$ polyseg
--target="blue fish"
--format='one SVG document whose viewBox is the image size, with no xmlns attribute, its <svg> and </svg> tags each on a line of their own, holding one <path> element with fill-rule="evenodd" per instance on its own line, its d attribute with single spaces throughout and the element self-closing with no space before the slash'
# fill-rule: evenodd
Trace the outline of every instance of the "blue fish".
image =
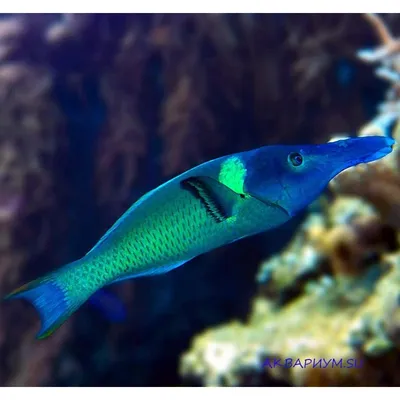
<svg viewBox="0 0 400 400">
<path fill-rule="evenodd" d="M 122 280 L 165 273 L 184 264 L 195 257 L 248 236 L 272 229 L 286 222 L 316 199 L 326 187 L 330 180 L 343 170 L 352 166 L 377 160 L 390 153 L 395 142 L 392 138 L 381 136 L 365 136 L 317 145 L 285 145 L 267 146 L 249 151 L 226 156 L 204 163 L 185 172 L 146 194 L 130 207 L 85 256 L 17 289 L 7 298 L 23 298 L 33 303 L 41 316 L 42 326 L 37 338 L 47 337 L 87 300 L 103 287 Z"/>
</svg>

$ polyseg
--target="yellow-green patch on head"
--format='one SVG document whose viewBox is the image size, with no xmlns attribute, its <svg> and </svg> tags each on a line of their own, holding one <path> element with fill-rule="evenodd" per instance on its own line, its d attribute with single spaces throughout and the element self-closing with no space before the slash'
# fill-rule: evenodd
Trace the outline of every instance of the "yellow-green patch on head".
<svg viewBox="0 0 400 400">
<path fill-rule="evenodd" d="M 244 183 L 247 171 L 244 163 L 239 157 L 235 156 L 231 156 L 226 160 L 222 163 L 218 179 L 223 184 L 231 189 L 235 192 L 239 194 L 244 194 Z"/>
</svg>

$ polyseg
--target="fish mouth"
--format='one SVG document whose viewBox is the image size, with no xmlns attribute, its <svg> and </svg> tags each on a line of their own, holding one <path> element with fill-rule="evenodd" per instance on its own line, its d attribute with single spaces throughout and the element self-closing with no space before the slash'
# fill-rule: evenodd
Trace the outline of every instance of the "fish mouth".
<svg viewBox="0 0 400 400">
<path fill-rule="evenodd" d="M 391 153 L 396 145 L 396 143 L 393 139 L 389 138 L 386 138 L 384 146 L 380 149 L 365 157 L 363 161 L 365 162 L 369 162 L 381 159 L 382 158 Z"/>
<path fill-rule="evenodd" d="M 333 147 L 332 159 L 333 161 L 332 165 L 336 164 L 337 168 L 333 172 L 333 176 L 346 169 L 361 163 L 369 163 L 380 159 L 391 153 L 395 145 L 395 140 L 389 137 L 381 136 L 364 136 L 362 137 L 348 138 L 348 139 L 330 143 Z"/>
</svg>

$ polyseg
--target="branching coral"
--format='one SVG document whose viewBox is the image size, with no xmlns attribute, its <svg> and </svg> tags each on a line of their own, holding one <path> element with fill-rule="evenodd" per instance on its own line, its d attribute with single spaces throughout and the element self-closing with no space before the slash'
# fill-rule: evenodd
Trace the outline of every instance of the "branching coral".
<svg viewBox="0 0 400 400">
<path fill-rule="evenodd" d="M 345 171 L 332 181 L 331 187 L 334 192 L 338 194 L 361 197 L 376 207 L 385 222 L 392 225 L 395 229 L 400 229 L 400 177 L 399 172 L 400 168 L 400 151 L 397 145 L 392 154 L 387 158 L 371 164 L 349 169 Z M 385 101 L 379 106 L 379 115 L 360 129 L 360 135 L 389 135 L 398 141 L 400 137 L 400 90 L 400 40 L 393 37 L 380 16 L 367 14 L 366 17 L 376 31 L 382 43 L 377 49 L 360 51 L 358 55 L 363 61 L 380 63 L 376 71 L 377 75 L 384 78 L 390 77 L 391 86 L 388 90 Z"/>
<path fill-rule="evenodd" d="M 387 79 L 398 88 L 400 68 L 400 39 L 393 36 L 381 17 L 375 14 L 365 14 L 365 18 L 373 27 L 381 43 L 380 46 L 372 50 L 362 50 L 358 52 L 358 55 L 363 61 L 373 63 L 381 63 L 381 66 L 376 70 L 376 74 L 380 77 Z"/>
</svg>

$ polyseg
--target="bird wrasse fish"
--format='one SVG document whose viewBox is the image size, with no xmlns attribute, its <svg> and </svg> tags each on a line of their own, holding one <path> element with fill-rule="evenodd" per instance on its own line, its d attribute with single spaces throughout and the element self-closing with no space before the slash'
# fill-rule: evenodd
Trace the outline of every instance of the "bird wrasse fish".
<svg viewBox="0 0 400 400">
<path fill-rule="evenodd" d="M 316 199 L 337 174 L 352 166 L 380 159 L 392 151 L 394 140 L 383 136 L 365 136 L 316 145 L 274 145 L 225 156 L 203 163 L 175 177 L 144 195 L 125 212 L 88 253 L 81 258 L 19 288 L 5 298 L 9 299 L 22 298 L 34 305 L 40 317 L 42 327 L 36 336 L 40 339 L 47 337 L 59 327 L 84 303 L 105 287 L 119 281 L 138 277 L 165 273 L 182 265 L 195 257 L 243 238 L 272 229 L 286 222 Z"/>
</svg>

